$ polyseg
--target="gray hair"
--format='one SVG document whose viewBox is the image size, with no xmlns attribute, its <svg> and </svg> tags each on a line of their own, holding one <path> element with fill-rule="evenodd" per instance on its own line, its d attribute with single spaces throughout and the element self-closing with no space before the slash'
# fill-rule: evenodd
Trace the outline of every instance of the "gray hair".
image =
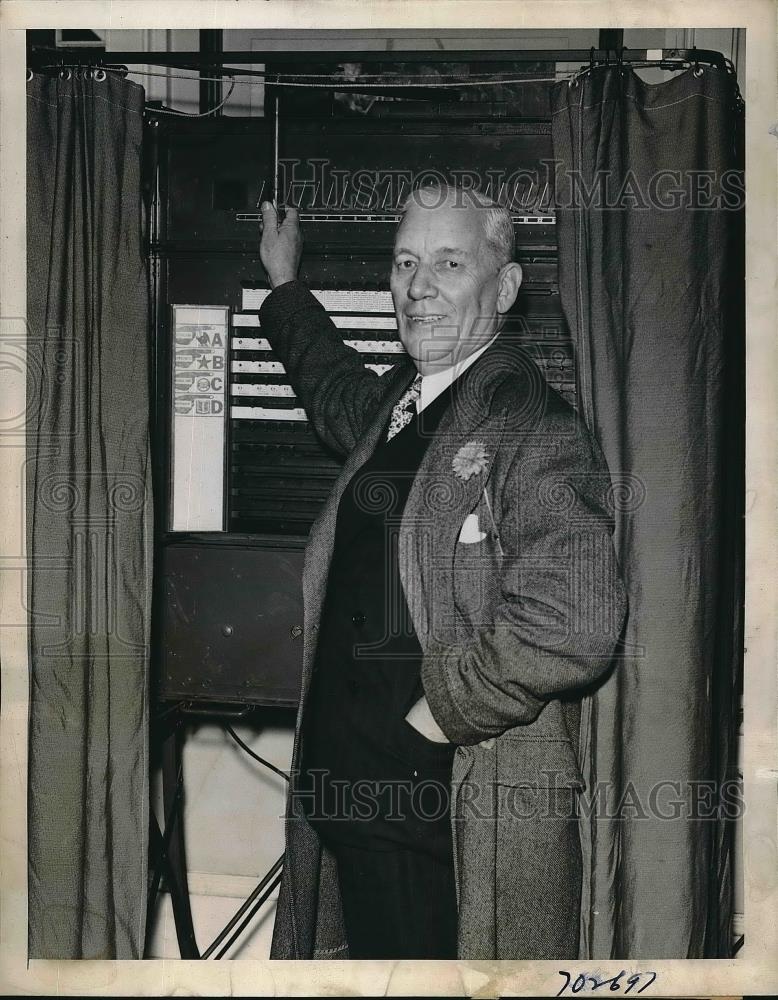
<svg viewBox="0 0 778 1000">
<path fill-rule="evenodd" d="M 442 195 L 438 204 L 442 204 L 452 193 L 458 204 L 463 205 L 467 200 L 470 207 L 477 207 L 483 209 L 482 220 L 485 239 L 491 250 L 499 267 L 512 261 L 515 253 L 515 239 L 512 219 L 509 210 L 475 187 L 462 187 L 453 183 L 437 181 L 412 190 L 400 205 L 401 222 L 411 204 L 415 202 L 419 191 L 439 190 Z"/>
</svg>

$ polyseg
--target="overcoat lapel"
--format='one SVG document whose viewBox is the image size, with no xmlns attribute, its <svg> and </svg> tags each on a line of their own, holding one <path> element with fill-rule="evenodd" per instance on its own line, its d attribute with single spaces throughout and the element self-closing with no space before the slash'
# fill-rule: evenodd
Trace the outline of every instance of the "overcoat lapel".
<svg viewBox="0 0 778 1000">
<path fill-rule="evenodd" d="M 422 649 L 426 649 L 431 636 L 429 613 L 433 599 L 432 576 L 438 570 L 452 570 L 455 548 L 464 520 L 477 506 L 491 474 L 494 456 L 499 448 L 507 418 L 506 410 L 493 408 L 491 398 L 482 381 L 476 378 L 480 360 L 453 384 L 450 404 L 442 417 L 413 481 L 402 516 L 398 541 L 398 568 L 413 624 Z M 465 481 L 454 473 L 454 459 L 461 448 L 470 443 L 483 445 L 487 458 L 486 468 Z M 424 411 L 420 416 L 422 432 Z"/>
</svg>

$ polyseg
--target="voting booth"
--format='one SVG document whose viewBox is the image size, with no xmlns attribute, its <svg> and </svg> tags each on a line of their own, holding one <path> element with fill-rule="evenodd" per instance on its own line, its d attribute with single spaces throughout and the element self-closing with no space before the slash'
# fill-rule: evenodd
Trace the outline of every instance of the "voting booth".
<svg viewBox="0 0 778 1000">
<path fill-rule="evenodd" d="M 158 693 L 165 698 L 292 705 L 297 695 L 302 646 L 301 566 L 306 536 L 339 471 L 339 460 L 321 443 L 261 329 L 259 310 L 270 289 L 259 256 L 259 203 L 266 198 L 299 208 L 305 243 L 301 276 L 327 311 L 345 340 L 377 374 L 385 373 L 402 357 L 388 281 L 392 247 L 402 201 L 416 185 L 443 179 L 479 187 L 511 210 L 524 280 L 505 330 L 529 353 L 551 385 L 575 402 L 574 358 L 562 317 L 558 294 L 550 126 L 540 84 L 507 91 L 502 100 L 473 100 L 470 91 L 453 88 L 434 100 L 392 98 L 359 115 L 331 95 L 323 107 L 319 91 L 313 104 L 279 89 L 264 118 L 180 119 L 149 114 L 156 199 L 150 248 L 154 294 L 158 503 L 163 525 L 156 597 L 163 637 L 159 646 Z"/>
</svg>

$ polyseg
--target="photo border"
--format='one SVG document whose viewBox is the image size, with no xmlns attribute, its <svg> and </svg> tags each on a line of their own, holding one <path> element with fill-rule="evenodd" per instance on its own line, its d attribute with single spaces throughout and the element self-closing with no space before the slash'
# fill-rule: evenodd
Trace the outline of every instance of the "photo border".
<svg viewBox="0 0 778 1000">
<path fill-rule="evenodd" d="M 41 995 L 319 995 L 556 996 L 562 983 L 558 969 L 612 976 L 619 972 L 656 971 L 659 975 L 645 996 L 742 995 L 778 991 L 778 851 L 776 843 L 777 711 L 775 602 L 772 582 L 778 577 L 775 456 L 778 452 L 775 405 L 778 370 L 775 330 L 776 304 L 776 8 L 773 0 L 697 0 L 684 4 L 593 0 L 428 0 L 424 2 L 301 2 L 273 0 L 69 0 L 1 0 L 0 23 L 0 336 L 24 336 L 26 307 L 25 155 L 26 149 L 25 32 L 29 28 L 251 28 L 296 29 L 439 28 L 674 27 L 746 27 L 747 65 L 741 88 L 746 104 L 746 345 L 747 359 L 745 692 L 743 769 L 746 805 L 744 831 L 745 944 L 735 959 L 633 961 L 286 962 L 236 959 L 212 964 L 181 960 L 95 961 L 27 961 L 27 784 L 28 655 L 25 623 L 24 439 L 0 440 L 0 657 L 3 695 L 0 722 L 0 869 L 0 984 L 7 993 Z M 0 428 L 25 410 L 25 371 L 0 365 Z"/>
</svg>

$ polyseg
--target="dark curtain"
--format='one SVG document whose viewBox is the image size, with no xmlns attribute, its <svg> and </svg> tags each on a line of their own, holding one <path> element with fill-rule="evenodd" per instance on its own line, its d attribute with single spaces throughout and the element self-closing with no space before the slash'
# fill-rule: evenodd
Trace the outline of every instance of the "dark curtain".
<svg viewBox="0 0 778 1000">
<path fill-rule="evenodd" d="M 147 743 L 151 543 L 147 275 L 143 245 L 140 165 L 144 89 L 116 77 L 99 80 L 76 74 L 67 79 L 34 77 L 28 85 L 27 225 L 28 229 L 28 361 L 27 543 L 30 566 L 28 593 L 30 622 L 29 865 L 29 952 L 35 958 L 129 959 L 142 957 L 147 886 L 148 790 Z"/>
<path fill-rule="evenodd" d="M 736 739 L 742 644 L 743 383 L 742 106 L 733 73 L 702 66 L 650 87 L 630 69 L 605 65 L 553 90 L 553 133 L 562 306 L 577 350 L 581 413 L 603 447 L 612 476 L 617 550 L 629 593 L 630 609 L 623 649 L 607 682 L 585 702 L 581 736 L 590 808 L 581 814 L 585 867 L 581 931 L 581 958 L 721 958 L 730 955 L 732 818 L 737 808 Z"/>
</svg>

